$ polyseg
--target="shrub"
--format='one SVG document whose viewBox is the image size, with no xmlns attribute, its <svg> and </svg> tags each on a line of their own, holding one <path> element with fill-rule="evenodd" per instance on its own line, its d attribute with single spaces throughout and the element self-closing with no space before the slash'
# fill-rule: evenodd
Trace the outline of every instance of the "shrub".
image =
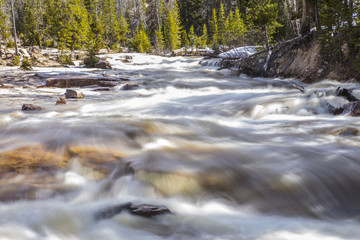
<svg viewBox="0 0 360 240">
<path fill-rule="evenodd" d="M 25 57 L 24 58 L 21 64 L 20 69 L 25 70 L 25 71 L 32 70 L 32 66 L 30 61 L 29 58 Z"/>
<path fill-rule="evenodd" d="M 20 62 L 20 60 L 19 56 L 14 55 L 14 56 L 12 60 L 12 65 L 14 66 L 18 66 Z"/>
</svg>

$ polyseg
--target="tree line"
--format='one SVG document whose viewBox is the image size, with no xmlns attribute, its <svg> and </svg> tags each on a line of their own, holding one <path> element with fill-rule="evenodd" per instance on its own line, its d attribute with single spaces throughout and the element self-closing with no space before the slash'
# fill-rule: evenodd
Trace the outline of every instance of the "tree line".
<svg viewBox="0 0 360 240">
<path fill-rule="evenodd" d="M 201 48 L 208 46 L 214 49 L 227 48 L 244 45 L 267 45 L 306 34 L 315 26 L 321 35 L 322 44 L 334 47 L 339 41 L 356 49 L 359 45 L 359 2 L 355 0 L 0 0 L 0 43 L 12 48 L 15 44 L 14 35 L 20 40 L 21 45 L 28 46 L 55 47 L 62 50 L 86 49 L 91 46 L 104 47 L 115 50 L 127 48 L 140 52 L 157 52 L 172 51 L 182 47 L 194 47 Z"/>
</svg>

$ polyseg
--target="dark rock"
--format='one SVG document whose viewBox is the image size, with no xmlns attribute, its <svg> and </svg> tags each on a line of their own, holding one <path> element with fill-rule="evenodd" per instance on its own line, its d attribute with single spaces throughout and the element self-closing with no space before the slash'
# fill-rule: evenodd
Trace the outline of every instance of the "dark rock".
<svg viewBox="0 0 360 240">
<path fill-rule="evenodd" d="M 77 92 L 76 90 L 68 89 L 67 89 L 65 94 L 66 98 L 84 98 L 84 94 L 81 92 Z"/>
<path fill-rule="evenodd" d="M 95 68 L 108 69 L 112 69 L 111 64 L 110 66 L 110 62 L 109 62 L 105 60 L 106 61 L 100 61 L 97 63 L 94 64 Z"/>
<path fill-rule="evenodd" d="M 117 82 L 115 81 L 101 81 L 97 84 L 101 87 L 115 87 L 117 84 Z"/>
<path fill-rule="evenodd" d="M 139 205 L 132 205 L 130 206 L 130 210 L 133 215 L 136 215 L 144 217 L 151 217 L 159 215 L 167 214 L 171 214 L 171 212 L 167 207 L 163 206 L 158 206 L 146 204 L 143 204 Z"/>
<path fill-rule="evenodd" d="M 46 80 L 46 86 L 49 87 L 57 87 L 61 88 L 74 87 L 82 87 L 94 85 L 98 84 L 100 80 L 95 78 L 90 78 L 81 77 L 77 78 L 50 78 Z"/>
<path fill-rule="evenodd" d="M 130 84 L 124 84 L 126 85 L 122 86 L 121 90 L 132 90 L 139 87 L 140 86 L 136 83 L 130 83 L 132 84 L 128 83 Z"/>
<path fill-rule="evenodd" d="M 338 135 L 343 136 L 358 136 L 359 134 L 359 129 L 351 127 L 343 129 L 341 129 L 341 130 L 338 134 Z"/>
<path fill-rule="evenodd" d="M 342 106 L 337 108 L 333 106 L 330 104 L 328 104 L 328 108 L 329 112 L 335 115 L 344 114 L 348 114 L 355 117 L 356 116 L 360 116 L 360 101 L 356 101 L 358 102 L 353 102 L 345 104 Z"/>
<path fill-rule="evenodd" d="M 66 104 L 66 98 L 65 97 L 61 97 L 57 100 L 56 105 L 61 105 Z"/>
<path fill-rule="evenodd" d="M 38 106 L 31 104 L 23 104 L 22 107 L 22 111 L 31 111 L 40 110 L 43 109 L 39 106 Z"/>
<path fill-rule="evenodd" d="M 92 91 L 110 91 L 110 88 L 97 88 Z"/>
<path fill-rule="evenodd" d="M 131 214 L 144 217 L 151 217 L 166 214 L 171 214 L 171 212 L 167 207 L 163 206 L 158 206 L 146 204 L 136 205 L 131 204 L 133 203 L 127 203 L 119 205 L 110 207 L 102 210 L 96 213 L 95 214 L 94 216 L 96 220 L 100 220 L 107 219 L 111 218 L 119 214 L 124 211 L 129 211 Z"/>
<path fill-rule="evenodd" d="M 353 95 L 351 90 L 344 88 L 338 87 L 335 92 L 336 97 L 337 96 L 341 96 L 344 97 L 350 102 L 355 102 L 360 100 L 358 99 Z"/>
</svg>

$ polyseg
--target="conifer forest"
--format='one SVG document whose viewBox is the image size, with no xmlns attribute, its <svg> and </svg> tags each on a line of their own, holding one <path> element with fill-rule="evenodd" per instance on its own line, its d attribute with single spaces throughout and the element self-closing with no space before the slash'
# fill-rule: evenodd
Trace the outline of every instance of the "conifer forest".
<svg viewBox="0 0 360 240">
<path fill-rule="evenodd" d="M 0 16 L 0 41 L 3 47 L 13 47 L 15 43 L 14 36 L 15 32 L 22 46 L 54 47 L 63 50 L 86 49 L 90 47 L 103 47 L 116 51 L 121 51 L 126 48 L 136 52 L 161 53 L 184 47 L 204 48 L 206 46 L 216 49 L 220 47 L 230 48 L 235 46 L 272 44 L 306 34 L 311 29 L 316 27 L 321 35 L 321 41 L 329 47 L 331 51 L 336 51 L 336 45 L 343 45 L 339 42 L 346 43 L 357 52 L 360 32 L 358 28 L 359 23 L 358 12 L 360 3 L 356 0 L 182 0 L 0 0 L 1 7 Z"/>
</svg>

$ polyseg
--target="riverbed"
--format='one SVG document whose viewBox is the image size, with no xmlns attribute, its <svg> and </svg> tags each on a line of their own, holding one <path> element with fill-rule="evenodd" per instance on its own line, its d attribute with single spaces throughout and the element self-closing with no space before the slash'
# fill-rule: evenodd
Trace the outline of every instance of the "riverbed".
<svg viewBox="0 0 360 240">
<path fill-rule="evenodd" d="M 333 95 L 339 85 L 353 90 L 353 95 L 360 96 L 359 85 L 354 83 L 342 83 L 326 80 L 307 85 L 295 79 L 252 78 L 227 69 L 219 70 L 213 62 L 207 62 L 195 57 L 163 57 L 131 53 L 132 60 L 128 62 L 119 61 L 125 54 L 106 55 L 113 68 L 109 70 L 77 68 L 37 68 L 25 74 L 41 76 L 38 80 L 0 89 L 0 161 L 1 165 L 0 198 L 0 239 L 77 239 L 194 239 L 295 240 L 299 239 L 344 240 L 359 239 L 360 187 L 360 120 L 347 114 L 335 116 L 328 112 L 328 104 L 339 106 L 346 103 L 346 99 Z M 125 91 L 120 84 L 107 91 L 95 91 L 98 87 L 73 88 L 84 93 L 85 99 L 68 99 L 66 105 L 55 105 L 56 100 L 64 94 L 67 89 L 44 87 L 46 78 L 61 75 L 110 76 L 138 84 L 138 88 Z M 125 212 L 105 220 L 96 220 L 93 215 L 105 208 L 126 202 L 154 204 L 167 206 L 172 213 L 150 218 L 135 216 Z M 43 110 L 27 112 L 20 110 L 23 103 L 39 105 Z M 0 73 L 11 75 L 21 73 L 16 67 L 0 68 Z M 15 159 L 13 166 L 4 161 Z M 304 93 L 294 86 L 305 87 Z"/>
</svg>

